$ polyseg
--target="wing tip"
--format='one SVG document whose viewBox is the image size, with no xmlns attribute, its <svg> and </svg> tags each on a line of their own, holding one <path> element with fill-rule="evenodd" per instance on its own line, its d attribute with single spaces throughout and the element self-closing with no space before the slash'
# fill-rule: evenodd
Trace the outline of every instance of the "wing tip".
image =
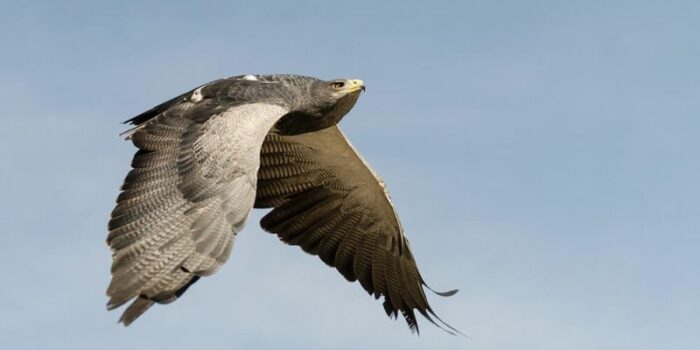
<svg viewBox="0 0 700 350">
<path fill-rule="evenodd" d="M 425 310 L 419 309 L 417 310 L 431 323 L 443 331 L 451 335 L 456 336 L 460 335 L 468 339 L 471 339 L 467 335 L 462 332 L 444 321 L 438 316 L 435 313 L 431 308 Z"/>
<path fill-rule="evenodd" d="M 154 301 L 142 297 L 138 297 L 135 301 L 131 303 L 121 316 L 118 321 L 118 323 L 121 323 L 126 327 L 132 323 L 153 305 Z"/>
<path fill-rule="evenodd" d="M 460 289 L 454 289 L 442 292 L 437 291 L 429 286 L 421 277 L 420 279 L 420 283 L 429 290 L 435 294 L 444 297 L 449 297 L 454 295 L 458 293 Z"/>
<path fill-rule="evenodd" d="M 454 289 L 442 292 L 441 292 L 434 290 L 428 286 L 426 285 L 427 288 L 432 292 L 437 295 L 444 297 L 450 297 L 458 293 L 459 291 L 459 289 Z"/>
</svg>

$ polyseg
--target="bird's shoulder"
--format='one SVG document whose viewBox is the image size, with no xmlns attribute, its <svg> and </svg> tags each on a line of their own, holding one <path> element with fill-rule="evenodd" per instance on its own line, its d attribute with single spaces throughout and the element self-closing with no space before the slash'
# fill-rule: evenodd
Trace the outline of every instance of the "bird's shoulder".
<svg viewBox="0 0 700 350">
<path fill-rule="evenodd" d="M 294 79 L 312 79 L 307 77 L 287 75 L 253 75 L 247 74 L 214 80 L 198 86 L 153 107 L 125 121 L 124 123 L 138 126 L 148 122 L 165 113 L 175 116 L 187 118 L 199 122 L 206 121 L 211 117 L 221 113 L 233 107 L 253 103 L 261 103 L 283 107 L 287 107 L 287 102 L 282 94 L 277 93 L 284 84 Z"/>
</svg>

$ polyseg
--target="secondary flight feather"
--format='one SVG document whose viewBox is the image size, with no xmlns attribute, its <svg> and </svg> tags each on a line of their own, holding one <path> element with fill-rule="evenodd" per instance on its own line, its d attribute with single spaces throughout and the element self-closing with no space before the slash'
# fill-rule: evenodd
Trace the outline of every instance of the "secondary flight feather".
<svg viewBox="0 0 700 350">
<path fill-rule="evenodd" d="M 297 75 L 246 75 L 217 80 L 196 88 L 161 104 L 127 121 L 135 126 L 125 134 L 138 149 L 111 216 L 107 241 L 113 251 L 112 279 L 107 291 L 109 310 L 131 301 L 119 320 L 128 326 L 155 303 L 167 304 L 176 300 L 201 277 L 214 274 L 229 257 L 236 235 L 241 231 L 252 208 L 273 208 L 261 221 L 262 228 L 278 235 L 283 242 L 298 246 L 335 268 L 349 281 L 358 281 L 367 292 L 384 300 L 383 306 L 389 316 L 396 317 L 400 312 L 413 332 L 418 330 L 416 311 L 434 324 L 452 333 L 457 331 L 440 320 L 429 305 L 424 290 L 427 286 L 419 271 L 393 205 L 384 184 L 344 136 L 337 124 L 352 108 L 365 87 L 360 79 L 323 80 Z"/>
</svg>

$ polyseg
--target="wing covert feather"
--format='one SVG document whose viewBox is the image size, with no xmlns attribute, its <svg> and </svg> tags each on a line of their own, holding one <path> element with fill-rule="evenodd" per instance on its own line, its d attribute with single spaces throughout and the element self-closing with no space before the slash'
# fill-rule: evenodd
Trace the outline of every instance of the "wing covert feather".
<svg viewBox="0 0 700 350">
<path fill-rule="evenodd" d="M 126 177 L 109 225 L 108 243 L 113 251 L 112 280 L 107 292 L 110 298 L 108 308 L 113 309 L 135 298 L 134 302 L 124 313 L 120 321 L 127 325 L 148 309 L 154 302 L 167 303 L 175 300 L 200 277 L 215 273 L 229 256 L 236 233 L 241 230 L 254 202 L 260 149 L 265 136 L 272 126 L 286 111 L 278 106 L 262 104 L 249 104 L 234 106 L 205 120 L 194 120 L 188 117 L 191 105 L 182 104 L 163 111 L 134 129 L 129 138 L 139 150 L 134 157 L 131 171 Z"/>
</svg>

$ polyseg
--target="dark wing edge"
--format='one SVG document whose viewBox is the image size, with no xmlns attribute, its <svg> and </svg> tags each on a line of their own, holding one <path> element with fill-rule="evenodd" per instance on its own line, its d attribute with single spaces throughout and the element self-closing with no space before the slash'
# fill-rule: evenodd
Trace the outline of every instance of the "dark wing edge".
<svg viewBox="0 0 700 350">
<path fill-rule="evenodd" d="M 453 335 L 462 333 L 439 318 L 428 303 L 423 287 L 435 292 L 427 285 L 419 272 L 412 253 L 392 204 L 381 181 L 347 140 L 338 127 L 334 126 L 320 131 L 294 136 L 281 136 L 274 133 L 268 134 L 261 152 L 261 166 L 258 173 L 258 188 L 256 202 L 258 208 L 275 208 L 261 219 L 262 228 L 277 235 L 285 243 L 300 246 L 305 252 L 319 256 L 324 263 L 335 268 L 349 281 L 359 281 L 363 288 L 377 299 L 384 296 L 383 308 L 389 317 L 396 318 L 400 312 L 413 333 L 419 333 L 415 310 L 436 326 Z M 443 296 L 454 295 L 456 290 L 436 294 Z"/>
</svg>

